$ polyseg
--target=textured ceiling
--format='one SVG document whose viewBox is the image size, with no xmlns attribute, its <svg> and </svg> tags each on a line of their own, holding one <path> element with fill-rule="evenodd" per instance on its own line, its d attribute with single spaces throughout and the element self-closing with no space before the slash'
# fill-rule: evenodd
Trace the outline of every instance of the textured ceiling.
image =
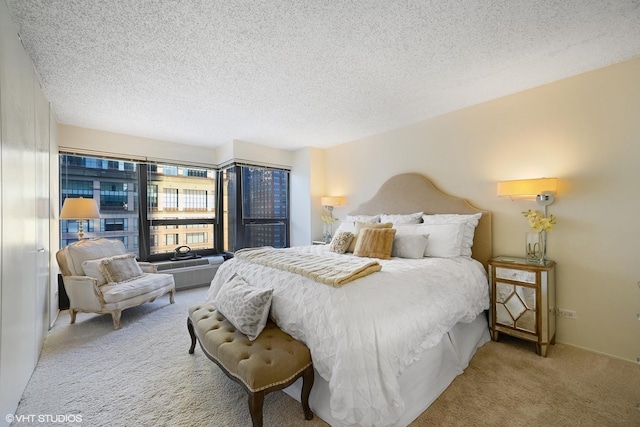
<svg viewBox="0 0 640 427">
<path fill-rule="evenodd" d="M 224 0 L 127 0 L 101 1 L 74 0 L 5 0 L 60 123 L 190 144 L 216 146 L 238 139 L 286 149 L 304 146 L 326 147 L 384 131 L 628 59 L 640 56 L 640 0 L 520 0 L 454 1 Z"/>
</svg>

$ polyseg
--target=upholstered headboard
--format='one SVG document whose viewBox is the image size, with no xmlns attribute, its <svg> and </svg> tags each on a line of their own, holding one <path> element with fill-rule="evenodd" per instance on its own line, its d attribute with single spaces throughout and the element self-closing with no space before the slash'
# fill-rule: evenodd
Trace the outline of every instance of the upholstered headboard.
<svg viewBox="0 0 640 427">
<path fill-rule="evenodd" d="M 404 214 L 422 211 L 427 214 L 453 213 L 458 214 L 472 214 L 481 212 L 482 216 L 476 229 L 472 251 L 472 257 L 482 263 L 486 268 L 492 255 L 492 245 L 491 212 L 478 209 L 469 204 L 466 200 L 445 194 L 436 188 L 429 179 L 422 175 L 414 173 L 407 173 L 394 176 L 385 182 L 374 196 L 368 201 L 363 203 L 349 214 L 359 214 L 374 215 L 382 213 L 391 214 Z"/>
</svg>

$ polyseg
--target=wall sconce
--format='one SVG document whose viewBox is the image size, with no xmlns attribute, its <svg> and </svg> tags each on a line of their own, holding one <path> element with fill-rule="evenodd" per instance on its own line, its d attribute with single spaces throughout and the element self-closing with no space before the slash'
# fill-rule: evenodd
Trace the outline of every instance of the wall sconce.
<svg viewBox="0 0 640 427">
<path fill-rule="evenodd" d="M 335 206 L 341 206 L 345 204 L 345 198 L 336 196 L 325 196 L 321 198 L 321 203 L 324 207 L 328 213 L 328 216 L 324 212 L 322 218 L 325 225 L 323 232 L 323 239 L 325 243 L 329 243 L 331 240 L 333 232 L 332 231 L 332 225 L 337 219 L 333 217 L 332 213 Z"/>
<path fill-rule="evenodd" d="M 497 195 L 500 197 L 508 197 L 514 200 L 535 200 L 539 205 L 543 207 L 545 218 L 547 215 L 547 206 L 554 202 L 554 195 L 557 191 L 557 178 L 541 178 L 539 179 L 530 179 L 506 181 L 498 182 L 497 187 Z"/>
<path fill-rule="evenodd" d="M 64 202 L 60 215 L 60 219 L 71 220 L 71 219 L 78 220 L 78 236 L 79 240 L 82 240 L 84 235 L 83 228 L 83 220 L 94 219 L 100 218 L 99 208 L 96 201 L 91 198 L 86 199 L 82 197 L 74 198 L 67 197 Z"/>
</svg>

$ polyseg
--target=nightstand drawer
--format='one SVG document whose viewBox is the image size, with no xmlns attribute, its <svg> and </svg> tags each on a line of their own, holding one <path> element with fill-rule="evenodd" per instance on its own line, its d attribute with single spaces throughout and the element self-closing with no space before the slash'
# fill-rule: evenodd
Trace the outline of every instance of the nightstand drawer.
<svg viewBox="0 0 640 427">
<path fill-rule="evenodd" d="M 496 279 L 504 279 L 533 284 L 537 283 L 536 280 L 536 271 L 531 271 L 516 269 L 510 269 L 506 268 L 496 267 Z"/>
</svg>

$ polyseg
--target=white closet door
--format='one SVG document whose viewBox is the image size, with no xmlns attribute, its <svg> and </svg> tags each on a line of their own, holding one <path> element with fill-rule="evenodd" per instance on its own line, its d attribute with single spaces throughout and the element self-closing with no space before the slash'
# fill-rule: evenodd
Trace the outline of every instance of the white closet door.
<svg viewBox="0 0 640 427">
<path fill-rule="evenodd" d="M 13 413 L 35 366 L 37 355 L 36 323 L 40 322 L 41 314 L 36 312 L 36 207 L 36 158 L 34 88 L 36 79 L 31 61 L 23 48 L 4 2 L 0 2 L 0 140 L 2 148 L 0 180 L 1 192 L 1 248 L 0 317 L 0 415 Z"/>
<path fill-rule="evenodd" d="M 36 148 L 35 159 L 36 165 L 35 172 L 36 210 L 36 278 L 35 297 L 36 329 L 35 333 L 36 347 L 36 362 L 42 348 L 43 342 L 42 338 L 49 329 L 49 300 L 50 278 L 50 220 L 52 211 L 49 187 L 50 176 L 49 169 L 50 120 L 49 103 L 40 87 L 36 82 L 34 90 L 35 112 L 35 138 Z"/>
</svg>

